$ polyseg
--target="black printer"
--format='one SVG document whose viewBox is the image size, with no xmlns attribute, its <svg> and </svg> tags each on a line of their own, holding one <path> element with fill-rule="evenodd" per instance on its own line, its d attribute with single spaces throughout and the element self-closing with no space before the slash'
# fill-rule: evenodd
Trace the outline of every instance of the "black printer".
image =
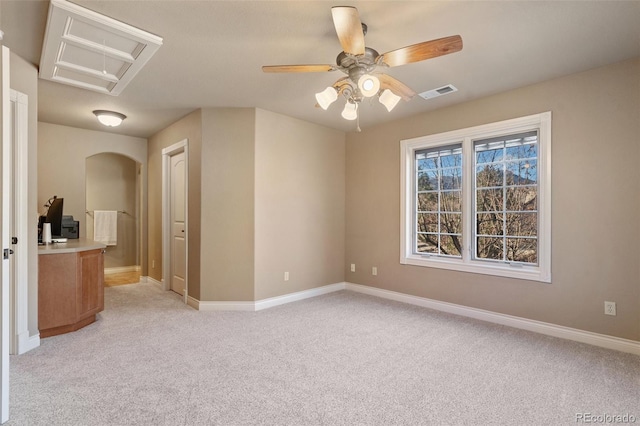
<svg viewBox="0 0 640 426">
<path fill-rule="evenodd" d="M 79 239 L 79 221 L 74 220 L 73 216 L 67 216 L 63 215 L 62 219 L 61 228 L 61 236 L 70 239 Z"/>
</svg>

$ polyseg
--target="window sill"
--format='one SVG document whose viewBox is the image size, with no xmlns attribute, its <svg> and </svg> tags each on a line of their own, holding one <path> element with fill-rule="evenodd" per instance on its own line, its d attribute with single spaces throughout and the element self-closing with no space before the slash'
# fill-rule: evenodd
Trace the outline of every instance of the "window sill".
<svg viewBox="0 0 640 426">
<path fill-rule="evenodd" d="M 517 279 L 527 280 L 547 283 L 551 283 L 551 275 L 541 267 L 500 265 L 486 264 L 478 264 L 480 262 L 466 263 L 458 259 L 448 259 L 440 257 L 426 257 L 415 255 L 401 258 L 400 263 L 403 264 L 424 267 L 428 267 L 451 270 L 463 272 L 505 277 Z"/>
</svg>

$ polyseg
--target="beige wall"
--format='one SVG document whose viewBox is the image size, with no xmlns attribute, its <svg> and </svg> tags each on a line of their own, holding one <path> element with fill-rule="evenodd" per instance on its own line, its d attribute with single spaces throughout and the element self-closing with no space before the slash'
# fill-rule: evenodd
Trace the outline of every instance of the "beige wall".
<svg viewBox="0 0 640 426">
<path fill-rule="evenodd" d="M 188 140 L 189 161 L 188 182 L 188 236 L 189 240 L 188 253 L 188 294 L 196 299 L 200 299 L 200 247 L 201 171 L 202 119 L 201 110 L 196 110 L 170 126 L 152 136 L 148 142 L 148 241 L 149 249 L 148 254 L 149 276 L 158 281 L 162 280 L 162 150 L 185 139 Z"/>
<path fill-rule="evenodd" d="M 86 158 L 86 209 L 91 212 L 98 210 L 118 210 L 117 233 L 117 244 L 106 248 L 104 262 L 105 268 L 125 267 L 138 265 L 137 250 L 137 240 L 139 236 L 137 222 L 139 200 L 137 191 L 138 163 L 131 159 L 122 155 L 109 153 L 102 153 Z M 94 231 L 93 222 L 87 215 L 86 226 L 86 235 L 91 237 Z"/>
<path fill-rule="evenodd" d="M 28 323 L 29 335 L 34 337 L 38 332 L 37 311 L 38 307 L 37 292 L 38 294 L 37 237 L 37 193 L 38 178 L 37 161 L 38 131 L 37 113 L 38 105 L 37 68 L 33 65 L 11 52 L 10 59 L 10 87 L 28 96 L 28 156 L 27 160 L 28 166 L 28 217 L 32 218 L 34 226 L 29 228 L 28 241 L 24 242 L 28 247 L 28 268 L 29 272 L 28 279 Z"/>
<path fill-rule="evenodd" d="M 201 252 L 202 256 L 201 269 L 202 282 L 200 300 L 209 301 L 246 301 L 253 300 L 254 294 L 254 164 L 255 110 L 246 108 L 211 108 L 202 110 L 202 180 L 203 184 L 202 201 L 202 225 L 200 230 L 203 243 Z"/>
<path fill-rule="evenodd" d="M 637 164 L 640 157 L 640 60 L 636 59 L 542 83 L 386 124 L 347 136 L 346 264 L 357 264 L 356 273 L 345 271 L 347 281 L 629 339 L 640 340 L 640 275 L 638 243 L 640 239 L 640 169 Z M 399 264 L 400 193 L 399 173 L 399 140 L 523 116 L 552 110 L 552 283 L 548 284 Z M 604 300 L 617 302 L 618 316 L 604 316 Z M 378 266 L 378 277 L 371 276 L 371 266 Z"/>
<path fill-rule="evenodd" d="M 345 153 L 345 133 L 278 114 L 258 109 L 256 113 L 255 162 L 255 300 L 258 300 L 344 281 Z M 284 281 L 284 271 L 289 272 L 289 281 Z"/>
<path fill-rule="evenodd" d="M 53 195 L 64 198 L 64 215 L 71 215 L 80 222 L 80 236 L 92 238 L 87 233 L 87 222 L 93 220 L 86 212 L 86 190 L 85 186 L 86 166 L 86 159 L 96 154 L 108 152 L 124 155 L 141 164 L 143 181 L 141 223 L 142 230 L 146 229 L 146 214 L 145 207 L 147 203 L 146 195 L 147 139 L 87 130 L 40 122 L 38 126 L 38 209 L 41 214 L 44 210 L 44 204 Z M 146 276 L 146 236 L 143 231 L 141 238 L 141 273 Z"/>
<path fill-rule="evenodd" d="M 189 138 L 189 296 L 202 301 L 250 301 L 343 281 L 344 245 L 344 133 L 265 111 L 248 108 L 205 108 L 190 115 L 149 139 L 149 264 L 155 259 L 155 269 L 151 269 L 151 277 L 161 280 L 161 149 L 185 138 Z M 283 273 L 287 269 L 292 279 L 283 286 Z M 198 283 L 194 285 L 193 271 L 199 267 Z M 194 149 L 193 139 L 201 140 L 201 147 Z M 192 253 L 199 248 L 197 263 Z"/>
</svg>

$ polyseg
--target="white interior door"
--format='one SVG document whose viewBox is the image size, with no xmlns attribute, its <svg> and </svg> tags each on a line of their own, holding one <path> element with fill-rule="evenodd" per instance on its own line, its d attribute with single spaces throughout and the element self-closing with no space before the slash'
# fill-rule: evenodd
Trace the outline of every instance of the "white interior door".
<svg viewBox="0 0 640 426">
<path fill-rule="evenodd" d="M 186 277 L 186 240 L 185 227 L 186 223 L 185 208 L 186 195 L 185 191 L 186 171 L 185 153 L 181 152 L 171 156 L 170 163 L 170 207 L 171 211 L 170 215 L 171 231 L 171 280 L 170 289 L 175 292 L 184 296 Z"/>
<path fill-rule="evenodd" d="M 16 197 L 15 188 L 15 148 L 15 105 L 12 101 L 9 112 L 10 116 L 9 122 L 10 126 L 10 141 L 5 142 L 11 144 L 9 151 L 10 156 L 9 161 L 10 166 L 8 176 L 5 177 L 6 181 L 3 184 L 3 198 L 4 214 L 9 214 L 9 234 L 11 239 L 16 235 L 15 222 L 15 201 Z M 10 355 L 17 353 L 16 312 L 15 308 L 16 292 L 15 246 L 9 240 L 9 251 L 11 254 L 9 258 L 9 327 L 10 331 L 9 348 Z M 10 202 L 5 203 L 6 199 L 5 194 Z"/>
<path fill-rule="evenodd" d="M 9 65 L 9 49 L 3 46 L 0 56 L 0 116 L 1 130 L 0 134 L 2 147 L 0 157 L 0 185 L 2 192 L 0 199 L 0 247 L 3 253 L 0 262 L 1 289 L 0 294 L 0 327 L 1 331 L 0 348 L 0 422 L 5 423 L 9 417 L 9 338 L 10 334 L 9 327 L 9 255 L 5 260 L 4 250 L 9 250 L 10 235 L 10 190 L 9 183 L 12 159 L 11 150 L 12 143 L 10 130 Z M 0 40 L 2 39 L 0 31 Z"/>
<path fill-rule="evenodd" d="M 28 285 L 31 272 L 28 267 L 29 245 L 29 228 L 34 224 L 29 219 L 28 208 L 29 182 L 28 161 L 29 150 L 28 141 L 28 96 L 11 89 L 11 117 L 10 121 L 13 157 L 13 164 L 10 183 L 11 191 L 12 217 L 10 221 L 11 236 L 10 247 L 14 252 L 10 259 L 10 354 L 22 354 L 34 348 L 39 346 L 39 334 L 30 337 L 28 326 Z"/>
<path fill-rule="evenodd" d="M 188 187 L 189 163 L 188 138 L 162 149 L 162 273 L 163 289 L 172 290 L 183 295 L 184 302 L 188 304 L 188 238 L 188 196 L 189 192 Z"/>
</svg>

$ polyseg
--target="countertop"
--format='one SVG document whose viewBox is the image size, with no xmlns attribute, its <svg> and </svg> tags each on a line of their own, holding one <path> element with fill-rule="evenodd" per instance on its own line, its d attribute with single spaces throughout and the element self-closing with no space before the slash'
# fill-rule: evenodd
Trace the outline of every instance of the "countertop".
<svg viewBox="0 0 640 426">
<path fill-rule="evenodd" d="M 41 255 L 54 254 L 73 253 L 97 249 L 102 249 L 106 248 L 106 245 L 89 239 L 80 238 L 78 239 L 69 239 L 64 243 L 51 243 L 38 246 L 38 254 Z"/>
</svg>

